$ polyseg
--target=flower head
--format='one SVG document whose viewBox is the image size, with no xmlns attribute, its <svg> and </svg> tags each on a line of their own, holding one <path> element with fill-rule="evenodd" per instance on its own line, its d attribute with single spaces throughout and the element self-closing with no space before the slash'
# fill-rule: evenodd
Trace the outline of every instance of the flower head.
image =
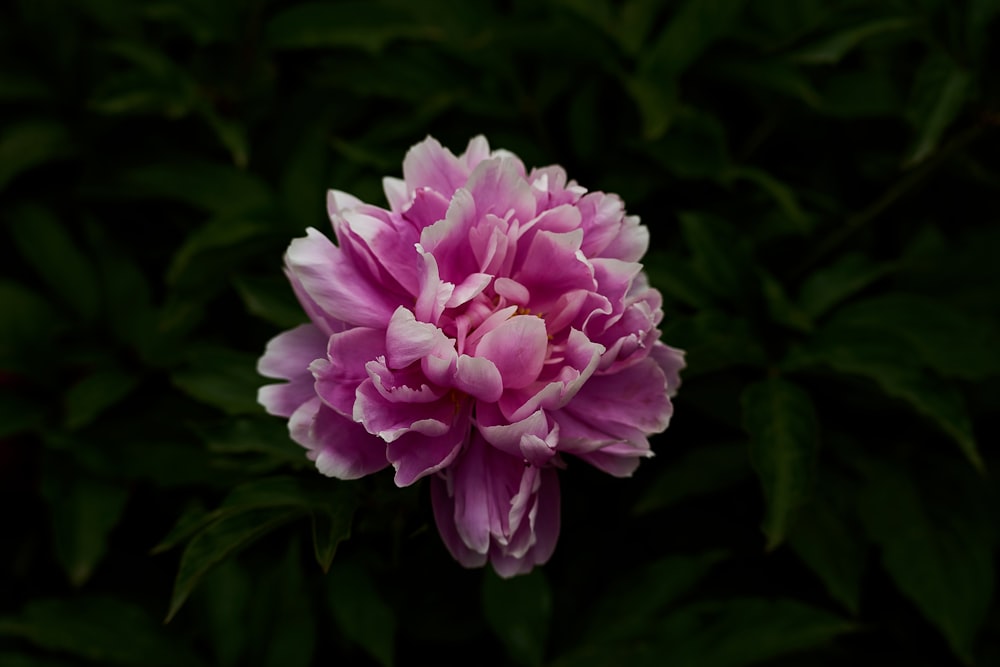
<svg viewBox="0 0 1000 667">
<path fill-rule="evenodd" d="M 258 399 L 271 414 L 288 418 L 291 437 L 305 448 L 321 473 L 342 479 L 358 478 L 391 465 L 399 487 L 429 476 L 436 522 L 447 549 L 466 567 L 490 563 L 503 577 L 525 572 L 551 557 L 560 528 L 558 475 L 567 454 L 616 476 L 628 476 L 651 451 L 647 437 L 667 428 L 684 354 L 660 342 L 661 295 L 647 283 L 639 261 L 648 246 L 648 232 L 615 195 L 586 191 L 555 166 L 528 171 L 514 154 L 490 149 L 484 137 L 475 137 L 458 157 L 430 138 L 411 148 L 403 162 L 403 179 L 384 178 L 388 210 L 331 190 L 327 205 L 337 244 L 315 229 L 292 242 L 285 257 L 286 274 L 311 321 L 272 339 L 259 363 L 260 374 L 287 382 L 261 387 Z"/>
</svg>

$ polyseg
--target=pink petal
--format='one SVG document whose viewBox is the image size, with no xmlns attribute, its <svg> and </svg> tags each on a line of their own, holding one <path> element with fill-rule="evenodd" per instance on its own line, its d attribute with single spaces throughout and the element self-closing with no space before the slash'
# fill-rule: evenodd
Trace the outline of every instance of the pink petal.
<svg viewBox="0 0 1000 667">
<path fill-rule="evenodd" d="M 315 229 L 309 228 L 306 237 L 293 240 L 286 254 L 286 262 L 289 270 L 301 284 L 305 292 L 324 312 L 337 319 L 353 325 L 377 327 L 387 322 L 398 303 L 382 289 L 358 271 L 346 258 L 341 250 Z"/>
<path fill-rule="evenodd" d="M 316 446 L 310 453 L 310 458 L 314 460 L 318 470 L 325 475 L 345 480 L 356 479 L 375 472 L 388 466 L 385 443 L 369 433 L 361 426 L 343 417 L 330 409 L 322 407 L 314 419 L 312 427 L 312 438 Z"/>
<path fill-rule="evenodd" d="M 491 213 L 501 218 L 506 217 L 512 210 L 514 219 L 526 222 L 535 217 L 535 200 L 530 187 L 523 174 L 523 166 L 516 159 L 509 157 L 487 159 L 479 163 L 469 177 L 466 187 L 475 203 L 476 214 L 481 217 Z"/>
<path fill-rule="evenodd" d="M 469 175 L 468 168 L 434 138 L 427 137 L 424 141 L 414 146 L 407 152 L 403 162 L 403 175 L 408 188 L 428 187 L 449 198 L 460 187 L 464 185 Z"/>
<path fill-rule="evenodd" d="M 547 334 L 544 320 L 531 316 L 514 316 L 481 338 L 475 350 L 476 356 L 486 358 L 493 362 L 502 376 L 505 388 L 519 389 L 527 386 L 537 379 L 544 363 L 547 350 Z"/>
<path fill-rule="evenodd" d="M 498 400 L 503 391 L 503 382 L 501 374 L 495 364 L 488 359 L 479 357 L 472 357 L 463 354 L 458 357 L 454 375 L 451 384 L 454 388 L 480 400 L 492 402 Z"/>
<path fill-rule="evenodd" d="M 396 471 L 394 480 L 397 486 L 402 487 L 408 486 L 422 477 L 443 469 L 451 464 L 469 439 L 470 431 L 470 422 L 467 408 L 462 408 L 455 416 L 450 430 L 437 437 L 410 431 L 387 446 L 387 456 Z"/>
<path fill-rule="evenodd" d="M 328 336 L 313 324 L 303 324 L 273 338 L 268 342 L 264 353 L 257 363 L 257 372 L 266 377 L 291 380 L 308 374 L 308 366 L 315 359 L 325 356 Z"/>
<path fill-rule="evenodd" d="M 352 420 L 362 423 L 368 432 L 381 438 L 387 442 L 391 443 L 407 434 L 414 432 L 433 438 L 447 433 L 452 426 L 455 415 L 454 405 L 447 397 L 428 403 L 405 403 L 389 401 L 379 391 L 372 380 L 368 379 L 357 387 Z"/>
<path fill-rule="evenodd" d="M 385 336 L 386 355 L 390 366 L 398 369 L 431 355 L 448 358 L 456 355 L 453 344 L 440 329 L 432 324 L 418 321 L 413 312 L 401 306 L 392 314 Z"/>
<path fill-rule="evenodd" d="M 263 386 L 258 389 L 257 398 L 258 403 L 262 405 L 268 414 L 288 418 L 304 403 L 315 397 L 316 393 L 310 376 L 303 376 L 290 382 Z"/>
<path fill-rule="evenodd" d="M 440 535 L 447 549 L 460 564 L 467 568 L 477 568 L 485 564 L 487 560 L 487 552 L 479 553 L 469 548 L 463 541 L 456 528 L 455 511 L 455 500 L 448 492 L 448 481 L 440 476 L 433 476 L 431 480 L 431 495 L 435 521 Z"/>
</svg>

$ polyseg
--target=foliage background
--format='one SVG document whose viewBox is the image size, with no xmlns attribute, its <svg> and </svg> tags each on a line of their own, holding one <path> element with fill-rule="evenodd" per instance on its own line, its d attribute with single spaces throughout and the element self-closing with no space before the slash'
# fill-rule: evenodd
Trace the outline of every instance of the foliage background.
<svg viewBox="0 0 1000 667">
<path fill-rule="evenodd" d="M 4 546 L 0 553 L 0 664 L 16 666 L 123 665 L 502 665 L 1000 665 L 1000 606 L 995 598 L 1000 340 L 1000 140 L 1000 3 L 995 0 L 733 0 L 371 1 L 320 3 L 243 0 L 20 0 L 0 8 L 0 483 Z M 585 187 L 618 192 L 652 230 L 647 271 L 665 296 L 664 339 L 690 352 L 673 424 L 632 480 L 613 480 L 573 462 L 563 476 L 563 535 L 552 562 L 531 575 L 507 581 L 453 563 L 436 537 L 425 487 L 395 490 L 388 475 L 346 484 L 317 476 L 277 421 L 255 406 L 255 361 L 269 338 L 302 319 L 279 268 L 284 248 L 309 225 L 327 230 L 323 194 L 331 186 L 379 203 L 381 176 L 398 173 L 405 149 L 429 133 L 457 151 L 479 132 L 536 166 L 559 162 Z"/>
</svg>

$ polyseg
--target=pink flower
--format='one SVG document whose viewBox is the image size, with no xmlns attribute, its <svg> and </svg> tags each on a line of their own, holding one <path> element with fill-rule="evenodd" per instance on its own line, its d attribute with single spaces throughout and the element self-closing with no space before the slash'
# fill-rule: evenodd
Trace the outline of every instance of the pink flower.
<svg viewBox="0 0 1000 667">
<path fill-rule="evenodd" d="M 560 520 L 558 474 L 569 454 L 616 476 L 629 476 L 651 451 L 647 436 L 667 428 L 684 354 L 660 342 L 661 295 L 648 285 L 639 261 L 648 246 L 648 232 L 615 195 L 585 191 L 555 165 L 527 172 L 519 158 L 505 151 L 491 151 L 484 137 L 476 137 L 457 158 L 431 137 L 410 149 L 403 162 L 403 179 L 384 178 L 388 210 L 335 190 L 328 194 L 328 208 L 338 245 L 314 229 L 292 242 L 285 257 L 286 274 L 311 321 L 272 339 L 258 365 L 261 375 L 288 381 L 261 387 L 258 398 L 269 413 L 288 418 L 290 433 L 322 473 L 342 479 L 358 478 L 392 465 L 399 487 L 429 475 L 435 516 L 444 544 L 462 565 L 476 568 L 488 560 L 502 577 L 526 572 L 549 559 L 557 541 Z"/>
</svg>

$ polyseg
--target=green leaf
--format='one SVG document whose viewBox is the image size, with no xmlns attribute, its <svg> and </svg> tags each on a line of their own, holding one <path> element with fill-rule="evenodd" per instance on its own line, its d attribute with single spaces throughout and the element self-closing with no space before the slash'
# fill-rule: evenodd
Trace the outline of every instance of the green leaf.
<svg viewBox="0 0 1000 667">
<path fill-rule="evenodd" d="M 88 581 L 105 554 L 109 535 L 118 523 L 124 511 L 129 495 L 127 487 L 123 483 L 101 480 L 78 471 L 46 470 L 42 488 L 50 509 L 56 555 L 71 584 L 77 588 Z"/>
<path fill-rule="evenodd" d="M 873 284 L 891 272 L 895 268 L 890 264 L 873 262 L 862 254 L 853 252 L 844 255 L 830 265 L 810 275 L 801 286 L 799 297 L 800 307 L 812 318 L 818 318 L 845 299 Z"/>
<path fill-rule="evenodd" d="M 732 225 L 721 219 L 705 213 L 685 212 L 679 215 L 682 234 L 692 253 L 692 266 L 706 288 L 717 296 L 726 299 L 737 300 L 747 295 L 748 286 L 754 283 L 753 261 L 750 250 L 742 237 Z"/>
<path fill-rule="evenodd" d="M 702 287 L 688 261 L 674 254 L 655 250 L 651 250 L 644 259 L 644 269 L 652 285 L 656 287 L 667 296 L 677 300 L 698 310 L 704 310 L 710 308 L 714 301 L 713 297 Z"/>
<path fill-rule="evenodd" d="M 167 623 L 173 618 L 204 576 L 216 566 L 230 558 L 244 548 L 281 526 L 301 516 L 302 512 L 296 508 L 271 508 L 247 511 L 221 519 L 196 535 L 186 547 L 182 555 L 166 619 Z"/>
<path fill-rule="evenodd" d="M 34 370 L 36 354 L 47 347 L 62 326 L 60 319 L 47 301 L 32 291 L 14 282 L 0 280 L 0 310 L 4 315 L 0 320 L 0 369 L 18 371 Z"/>
<path fill-rule="evenodd" d="M 832 65 L 837 63 L 845 56 L 862 42 L 875 36 L 907 29 L 915 26 L 917 21 L 908 17 L 891 17 L 870 21 L 860 25 L 852 26 L 828 36 L 813 44 L 803 47 L 792 54 L 791 58 L 798 62 L 814 65 Z"/>
<path fill-rule="evenodd" d="M 342 2 L 332 5 L 315 2 L 302 4 L 286 9 L 273 18 L 267 26 L 267 41 L 272 48 L 281 49 L 325 48 L 352 48 L 374 53 L 380 52 L 391 42 L 404 39 L 423 41 L 440 39 L 443 35 L 439 26 L 426 20 L 431 17 L 419 15 L 407 16 L 405 12 L 391 13 L 376 3 L 364 2 Z"/>
<path fill-rule="evenodd" d="M 636 664 L 651 665 L 670 665 L 674 667 L 743 667 L 821 645 L 840 635 L 855 630 L 854 625 L 835 614 L 792 600 L 743 598 L 723 601 L 698 603 L 674 613 L 655 626 L 656 637 L 645 660 Z"/>
<path fill-rule="evenodd" d="M 273 196 L 267 184 L 256 175 L 229 165 L 198 159 L 187 159 L 160 162 L 146 166 L 127 169 L 116 177 L 108 193 L 121 196 L 162 199 L 183 202 L 203 210 L 222 216 L 228 216 L 265 209 L 273 202 Z"/>
<path fill-rule="evenodd" d="M 673 77 L 685 71 L 714 43 L 726 35 L 736 24 L 743 9 L 744 0 L 687 0 L 677 11 L 640 60 L 640 70 L 646 73 Z"/>
<path fill-rule="evenodd" d="M 259 418 L 248 417 L 238 418 L 228 418 L 220 424 L 197 425 L 196 429 L 210 452 L 229 456 L 258 455 L 278 465 L 313 465 L 306 459 L 304 449 L 289 438 L 287 423 L 269 416 Z"/>
<path fill-rule="evenodd" d="M 509 656 L 517 664 L 535 667 L 543 664 L 552 612 L 552 593 L 543 572 L 537 568 L 528 574 L 504 580 L 489 569 L 484 575 L 482 598 L 485 617 L 495 635 L 505 647 Z"/>
<path fill-rule="evenodd" d="M 666 508 L 689 498 L 707 495 L 724 489 L 746 477 L 750 471 L 746 442 L 734 443 L 710 444 L 699 445 L 680 459 L 661 467 L 654 479 L 633 509 L 633 513 L 640 515 Z M 650 465 L 657 465 L 658 458 Z"/>
<path fill-rule="evenodd" d="M 981 507 L 971 504 L 967 508 L 955 503 L 956 494 L 932 498 L 927 490 L 922 491 L 905 471 L 895 466 L 881 465 L 871 471 L 867 485 L 859 500 L 859 509 L 872 541 L 881 547 L 883 564 L 899 588 L 943 634 L 956 654 L 967 664 L 972 664 L 974 641 L 990 606 L 995 577 L 993 559 L 994 526 L 992 520 L 984 517 Z"/>
<path fill-rule="evenodd" d="M 650 621 L 695 587 L 727 554 L 719 550 L 692 556 L 670 556 L 656 560 L 625 573 L 614 582 L 607 595 L 600 598 L 588 626 L 588 636 L 603 644 L 619 644 L 635 641 L 649 631 Z"/>
<path fill-rule="evenodd" d="M 916 129 L 916 137 L 905 159 L 906 166 L 913 166 L 922 162 L 934 152 L 945 132 L 959 114 L 968 99 L 973 83 L 973 74 L 942 53 L 931 53 L 919 69 L 911 91 L 909 119 Z"/>
<path fill-rule="evenodd" d="M 90 259 L 79 250 L 79 245 L 50 211 L 38 206 L 30 205 L 16 209 L 10 216 L 10 230 L 16 245 L 24 257 L 30 262 L 37 273 L 66 304 L 87 320 L 95 319 L 100 308 L 100 289 L 95 269 Z"/>
<path fill-rule="evenodd" d="M 789 231 L 799 234 L 805 234 L 811 231 L 813 227 L 813 220 L 801 207 L 794 189 L 766 172 L 754 167 L 741 166 L 732 168 L 726 172 L 725 179 L 732 181 L 748 181 L 759 187 L 773 202 L 777 206 L 788 226 Z"/>
<path fill-rule="evenodd" d="M 798 512 L 798 518 L 788 537 L 789 544 L 802 561 L 822 580 L 830 596 L 855 615 L 859 613 L 862 577 L 864 573 L 868 546 L 861 540 L 841 496 L 830 493 L 803 505 Z"/>
<path fill-rule="evenodd" d="M 167 273 L 167 280 L 173 287 L 199 289 L 207 283 L 217 283 L 216 275 L 230 263 L 226 260 L 233 256 L 239 257 L 240 246 L 245 246 L 250 242 L 259 239 L 270 231 L 271 225 L 259 219 L 240 216 L 215 218 L 191 233 L 175 254 Z"/>
<path fill-rule="evenodd" d="M 735 366 L 763 367 L 768 362 L 765 353 L 746 320 L 732 317 L 718 310 L 705 310 L 692 317 L 671 319 L 664 327 L 664 339 L 686 351 L 687 367 L 684 372 L 686 378 L 708 373 Z"/>
<path fill-rule="evenodd" d="M 364 567 L 355 561 L 337 562 L 328 573 L 327 598 L 337 625 L 346 638 L 360 646 L 383 667 L 390 667 L 394 664 L 396 627 L 396 618 L 393 610 L 378 591 L 375 583 Z"/>
<path fill-rule="evenodd" d="M 760 270 L 761 291 L 764 296 L 769 313 L 773 321 L 795 330 L 808 333 L 813 327 L 812 318 L 802 309 L 790 299 L 783 285 L 773 276 L 764 270 Z"/>
<path fill-rule="evenodd" d="M 133 374 L 119 369 L 111 368 L 97 371 L 87 376 L 69 388 L 65 395 L 66 427 L 72 430 L 88 425 L 102 413 L 128 396 L 138 384 L 139 378 Z"/>
<path fill-rule="evenodd" d="M 21 173 L 48 162 L 66 157 L 72 152 L 72 146 L 69 133 L 63 125 L 54 121 L 32 120 L 9 125 L 0 137 L 0 193 L 4 190 L 12 179 Z"/>
<path fill-rule="evenodd" d="M 942 300 L 906 293 L 890 293 L 850 304 L 837 311 L 830 323 L 830 329 L 867 330 L 875 337 L 903 341 L 924 365 L 946 376 L 975 380 L 1000 375 L 1000 349 L 996 344 L 998 333 L 987 321 L 973 318 Z"/>
<path fill-rule="evenodd" d="M 231 415 L 260 413 L 262 409 L 256 401 L 257 388 L 264 382 L 256 372 L 256 356 L 226 348 L 214 346 L 200 346 L 190 350 L 186 355 L 186 366 L 171 374 L 171 383 L 196 400 L 213 406 Z"/>
<path fill-rule="evenodd" d="M 664 136 L 674 119 L 679 109 L 678 93 L 676 83 L 672 80 L 655 79 L 638 75 L 630 75 L 623 78 L 622 83 L 626 91 L 633 100 L 642 119 L 643 128 L 642 137 L 648 141 L 654 141 Z"/>
<path fill-rule="evenodd" d="M 37 599 L 30 602 L 18 616 L 0 618 L 0 635 L 20 638 L 44 649 L 66 653 L 102 665 L 173 667 L 177 665 L 189 665 L 196 667 L 205 663 L 176 636 L 157 623 L 141 608 L 122 600 L 102 597 L 82 597 L 71 599 Z"/>
<path fill-rule="evenodd" d="M 915 410 L 932 421 L 955 441 L 970 463 L 982 472 L 984 467 L 973 432 L 971 421 L 962 396 L 954 386 L 932 377 L 920 368 L 916 353 L 903 338 L 893 338 L 875 330 L 864 328 L 854 329 L 844 326 L 830 326 L 821 331 L 809 341 L 791 352 L 782 366 L 790 370 L 819 366 L 827 366 L 839 372 L 865 377 L 875 382 L 887 395 L 903 400 Z"/>
<path fill-rule="evenodd" d="M 250 277 L 233 277 L 233 282 L 249 313 L 282 328 L 291 328 L 303 323 L 308 319 L 296 298 L 288 280 L 284 278 Z"/>
<path fill-rule="evenodd" d="M 772 550 L 783 542 L 789 529 L 794 512 L 809 494 L 814 469 L 818 436 L 817 420 L 812 402 L 808 394 L 794 384 L 779 378 L 771 378 L 752 385 L 745 390 L 742 397 L 744 425 L 751 438 L 751 459 L 760 479 L 767 505 L 763 528 L 767 541 L 767 549 Z"/>
</svg>

